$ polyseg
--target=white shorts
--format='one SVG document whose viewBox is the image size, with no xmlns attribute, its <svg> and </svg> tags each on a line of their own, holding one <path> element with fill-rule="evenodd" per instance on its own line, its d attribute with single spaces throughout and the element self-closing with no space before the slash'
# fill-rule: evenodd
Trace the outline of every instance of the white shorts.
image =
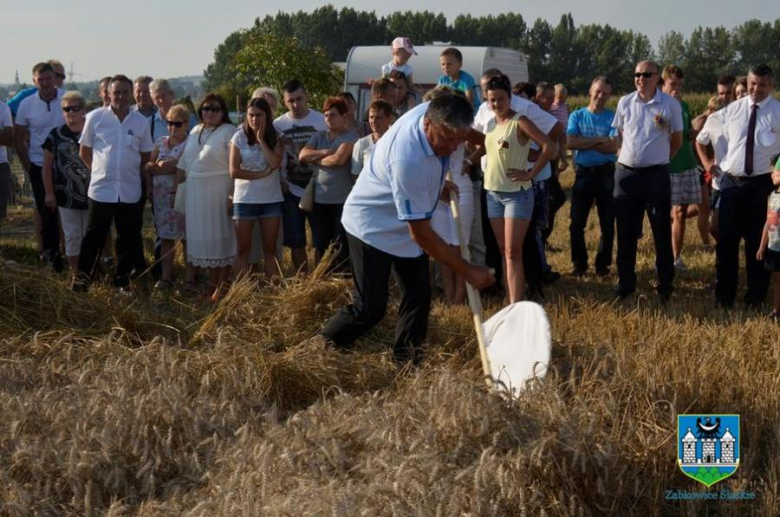
<svg viewBox="0 0 780 517">
<path fill-rule="evenodd" d="M 74 257 L 79 256 L 82 240 L 86 232 L 88 210 L 83 210 L 59 207 L 58 210 L 65 241 L 65 252 L 68 257 Z"/>
</svg>

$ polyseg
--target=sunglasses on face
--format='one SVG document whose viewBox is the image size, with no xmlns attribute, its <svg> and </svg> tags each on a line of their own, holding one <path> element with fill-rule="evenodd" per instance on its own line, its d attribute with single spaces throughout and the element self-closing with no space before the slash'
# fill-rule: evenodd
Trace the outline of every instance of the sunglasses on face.
<svg viewBox="0 0 780 517">
<path fill-rule="evenodd" d="M 202 109 L 203 112 L 220 112 L 222 111 L 220 107 L 218 106 L 204 106 Z"/>
<path fill-rule="evenodd" d="M 642 77 L 647 79 L 655 75 L 655 72 L 635 72 L 633 77 L 637 78 Z"/>
<path fill-rule="evenodd" d="M 62 107 L 62 109 L 65 113 L 78 112 L 79 112 L 83 109 L 79 106 L 65 106 L 67 107 Z"/>
<path fill-rule="evenodd" d="M 182 127 L 185 123 L 186 122 L 180 121 L 167 120 L 166 122 L 168 126 L 172 126 L 176 128 L 178 128 Z"/>
</svg>

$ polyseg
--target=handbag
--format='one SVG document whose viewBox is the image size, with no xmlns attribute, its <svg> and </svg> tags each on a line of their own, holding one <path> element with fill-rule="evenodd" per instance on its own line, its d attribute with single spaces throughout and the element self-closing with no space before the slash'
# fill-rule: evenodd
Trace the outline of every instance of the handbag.
<svg viewBox="0 0 780 517">
<path fill-rule="evenodd" d="M 186 181 L 179 183 L 176 191 L 175 196 L 173 209 L 178 213 L 185 216 L 186 196 Z"/>
<path fill-rule="evenodd" d="M 300 199 L 299 204 L 300 209 L 306 212 L 312 212 L 314 208 L 314 196 L 315 186 L 317 175 L 316 169 L 307 185 L 303 195 Z"/>
</svg>

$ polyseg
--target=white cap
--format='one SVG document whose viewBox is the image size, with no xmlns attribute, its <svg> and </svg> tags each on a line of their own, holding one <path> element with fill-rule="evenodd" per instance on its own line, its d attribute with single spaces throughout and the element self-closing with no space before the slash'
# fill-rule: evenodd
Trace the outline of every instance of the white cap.
<svg viewBox="0 0 780 517">
<path fill-rule="evenodd" d="M 397 49 L 402 48 L 411 54 L 415 55 L 419 54 L 415 50 L 412 44 L 410 39 L 407 37 L 398 37 L 393 40 L 392 45 L 393 50 Z"/>
</svg>

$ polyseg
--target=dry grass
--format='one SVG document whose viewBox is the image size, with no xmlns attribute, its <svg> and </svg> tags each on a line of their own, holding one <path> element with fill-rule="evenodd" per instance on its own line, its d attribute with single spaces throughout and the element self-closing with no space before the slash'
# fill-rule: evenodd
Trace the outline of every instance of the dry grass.
<svg viewBox="0 0 780 517">
<path fill-rule="evenodd" d="M 249 279 L 238 283 L 216 309 L 173 294 L 169 300 L 143 293 L 127 300 L 102 287 L 80 296 L 68 292 L 66 280 L 26 267 L 0 269 L 0 515 L 574 515 L 771 515 L 780 512 L 780 334 L 776 325 L 757 315 L 713 310 L 709 287 L 715 259 L 698 247 L 694 227 L 690 224 L 686 261 L 691 271 L 680 278 L 672 304 L 660 307 L 652 294 L 651 238 L 645 237 L 640 247 L 640 297 L 616 304 L 610 293 L 611 279 L 564 277 L 550 292 L 549 311 L 554 337 L 553 367 L 548 377 L 512 403 L 486 391 L 482 384 L 468 309 L 434 305 L 425 365 L 414 371 L 397 371 L 389 354 L 393 323 L 391 316 L 348 354 L 300 345 L 350 296 L 344 279 L 290 280 L 280 287 L 259 289 Z M 675 467 L 676 414 L 686 412 L 725 412 L 742 414 L 742 464 L 735 475 L 712 489 L 753 490 L 758 498 L 751 502 L 665 502 L 665 489 L 701 490 Z M 29 238 L 12 235 L 1 240 L 18 257 L 28 256 Z M 568 249 L 565 207 L 551 243 L 564 251 Z M 550 253 L 557 270 L 569 271 L 568 251 Z M 595 246 L 595 220 L 588 229 L 589 246 Z"/>
</svg>

